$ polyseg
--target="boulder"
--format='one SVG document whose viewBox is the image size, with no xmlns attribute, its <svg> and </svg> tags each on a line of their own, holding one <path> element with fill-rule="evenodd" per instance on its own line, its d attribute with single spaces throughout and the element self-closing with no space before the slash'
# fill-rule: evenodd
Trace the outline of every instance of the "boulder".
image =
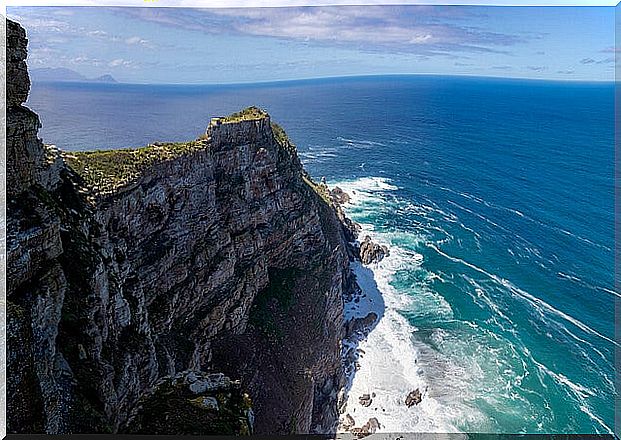
<svg viewBox="0 0 621 440">
<path fill-rule="evenodd" d="M 355 426 L 355 421 L 352 416 L 348 413 L 349 414 L 346 414 L 344 419 L 342 423 L 341 424 L 342 428 L 346 431 L 348 431 Z"/>
<path fill-rule="evenodd" d="M 368 394 L 363 394 L 363 395 L 359 397 L 359 402 L 362 406 L 367 407 L 368 407 L 371 405 L 372 401 L 372 399 L 370 395 Z"/>
<path fill-rule="evenodd" d="M 380 430 L 381 426 L 377 418 L 373 417 L 374 418 L 370 418 L 365 426 L 368 426 L 368 429 L 370 433 L 375 433 L 379 428 Z"/>
<path fill-rule="evenodd" d="M 366 236 L 363 241 L 360 245 L 359 253 L 361 262 L 364 264 L 368 264 L 380 262 L 384 257 L 389 255 L 389 251 L 387 247 L 373 242 L 369 236 Z"/>
<path fill-rule="evenodd" d="M 351 429 L 351 433 L 358 438 L 362 438 L 372 434 L 376 433 L 381 426 L 377 418 L 373 417 L 368 420 L 363 426 L 359 428 L 355 428 Z"/>
<path fill-rule="evenodd" d="M 418 405 L 422 400 L 422 395 L 419 389 L 418 388 L 410 392 L 406 398 L 405 403 L 408 407 L 413 407 L 411 406 Z"/>
<path fill-rule="evenodd" d="M 330 193 L 333 202 L 340 205 L 348 203 L 352 200 L 351 199 L 350 195 L 341 189 L 340 187 L 336 186 Z"/>
</svg>

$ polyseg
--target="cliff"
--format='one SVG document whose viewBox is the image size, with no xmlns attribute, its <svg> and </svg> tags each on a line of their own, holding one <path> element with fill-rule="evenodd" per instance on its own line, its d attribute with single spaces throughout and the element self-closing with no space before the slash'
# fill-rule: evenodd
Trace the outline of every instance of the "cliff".
<svg viewBox="0 0 621 440">
<path fill-rule="evenodd" d="M 25 32 L 18 24 L 7 21 L 7 171 L 8 431 L 20 433 L 118 432 L 137 433 L 283 433 L 334 432 L 338 420 L 337 403 L 344 381 L 340 353 L 343 334 L 343 298 L 355 286 L 349 267 L 346 229 L 323 187 L 314 183 L 302 168 L 292 143 L 266 112 L 254 108 L 211 122 L 203 138 L 189 143 L 151 145 L 140 149 L 68 154 L 43 145 L 36 133 L 40 125 L 37 115 L 23 105 L 29 91 Z"/>
</svg>

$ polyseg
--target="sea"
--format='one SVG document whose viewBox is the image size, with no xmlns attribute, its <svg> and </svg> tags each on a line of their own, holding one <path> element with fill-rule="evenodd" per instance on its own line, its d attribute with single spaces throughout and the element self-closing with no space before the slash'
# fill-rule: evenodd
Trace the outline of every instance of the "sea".
<svg viewBox="0 0 621 440">
<path fill-rule="evenodd" d="M 349 315 L 372 309 L 381 317 L 359 345 L 358 370 L 353 374 L 346 411 L 360 424 L 375 416 L 384 432 L 609 433 L 614 430 L 615 366 L 614 304 L 621 297 L 614 284 L 614 84 L 464 77 L 414 75 L 330 78 L 269 83 L 216 85 L 147 85 L 67 83 L 33 83 L 28 105 L 41 116 L 43 141 L 68 151 L 136 147 L 157 141 L 180 141 L 194 139 L 203 133 L 211 117 L 226 115 L 252 104 L 263 108 L 289 133 L 309 174 L 347 191 L 352 198 L 345 208 L 348 215 L 364 227 L 361 234 L 389 247 L 390 256 L 368 266 L 353 264 L 366 301 L 345 306 Z M 409 409 L 404 403 L 406 395 L 419 388 L 423 401 Z M 359 396 L 366 393 L 374 395 L 371 406 L 360 406 Z"/>
</svg>

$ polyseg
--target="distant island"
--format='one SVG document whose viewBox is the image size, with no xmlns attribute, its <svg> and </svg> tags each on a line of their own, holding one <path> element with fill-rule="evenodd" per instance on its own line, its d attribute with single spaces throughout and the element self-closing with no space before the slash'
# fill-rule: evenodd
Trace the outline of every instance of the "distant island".
<svg viewBox="0 0 621 440">
<path fill-rule="evenodd" d="M 117 83 L 116 79 L 111 74 L 106 74 L 93 78 L 88 78 L 81 74 L 71 69 L 65 68 L 39 68 L 30 70 L 31 77 L 34 82 L 90 82 L 113 83 Z"/>
</svg>

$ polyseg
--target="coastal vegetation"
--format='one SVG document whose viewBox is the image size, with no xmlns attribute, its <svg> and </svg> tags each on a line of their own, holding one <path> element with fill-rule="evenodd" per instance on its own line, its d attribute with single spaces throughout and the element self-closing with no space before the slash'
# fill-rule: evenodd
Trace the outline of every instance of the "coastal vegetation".
<svg viewBox="0 0 621 440">
<path fill-rule="evenodd" d="M 252 120 L 261 119 L 269 116 L 267 112 L 255 106 L 251 106 L 236 112 L 224 117 L 218 118 L 216 119 L 222 123 L 232 123 L 239 122 L 247 120 Z"/>
<path fill-rule="evenodd" d="M 141 175 L 144 170 L 155 163 L 173 159 L 205 148 L 206 142 L 199 140 L 194 141 L 173 143 L 157 143 L 144 147 L 133 149 L 102 150 L 78 152 L 63 152 L 64 159 L 73 170 L 84 179 L 85 183 L 92 189 L 101 194 L 111 193 L 116 189 L 129 183 Z"/>
</svg>

